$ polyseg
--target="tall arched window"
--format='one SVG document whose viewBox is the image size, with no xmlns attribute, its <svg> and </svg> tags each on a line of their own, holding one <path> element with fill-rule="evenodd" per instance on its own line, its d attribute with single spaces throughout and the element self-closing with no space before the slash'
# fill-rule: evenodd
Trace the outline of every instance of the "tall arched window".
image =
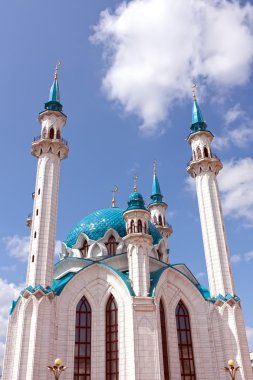
<svg viewBox="0 0 253 380">
<path fill-rule="evenodd" d="M 49 135 L 50 139 L 54 139 L 54 130 L 52 127 L 50 130 L 50 134 Z"/>
<path fill-rule="evenodd" d="M 113 296 L 111 295 L 107 303 L 106 310 L 106 380 L 118 380 L 119 378 L 118 350 L 118 311 L 116 302 Z"/>
<path fill-rule="evenodd" d="M 154 219 L 154 224 L 157 224 L 157 217 L 154 215 L 153 221 Z"/>
<path fill-rule="evenodd" d="M 190 324 L 190 320 L 188 311 L 182 301 L 180 301 L 177 306 L 176 311 L 176 319 L 177 327 L 178 343 L 179 355 L 181 367 L 181 380 L 196 380 L 193 352 Z"/>
<path fill-rule="evenodd" d="M 142 233 L 142 224 L 141 220 L 138 220 L 137 227 L 137 231 L 138 233 Z"/>
<path fill-rule="evenodd" d="M 197 158 L 200 159 L 202 158 L 201 152 L 199 147 L 197 147 Z"/>
<path fill-rule="evenodd" d="M 130 233 L 134 233 L 135 231 L 135 229 L 134 226 L 135 228 L 134 224 L 134 220 L 131 220 L 130 227 Z"/>
<path fill-rule="evenodd" d="M 74 373 L 74 380 L 91 380 L 91 316 L 91 308 L 86 298 L 83 296 L 79 302 L 76 309 L 76 318 L 75 341 L 75 350 Z"/>
<path fill-rule="evenodd" d="M 61 135 L 60 130 L 57 130 L 56 138 L 59 139 L 61 139 Z"/>
<path fill-rule="evenodd" d="M 170 380 L 169 371 L 168 353 L 167 344 L 167 339 L 166 322 L 164 308 L 162 300 L 160 302 L 160 323 L 161 327 L 162 345 L 163 358 L 164 376 L 164 380 Z"/>
<path fill-rule="evenodd" d="M 208 150 L 205 146 L 204 148 L 204 157 L 208 158 L 209 157 Z"/>
<path fill-rule="evenodd" d="M 118 242 L 117 244 L 116 240 L 114 236 L 111 236 L 108 240 L 107 244 L 106 242 L 105 244 L 107 248 L 108 254 L 111 255 L 115 255 L 116 253 Z"/>
<path fill-rule="evenodd" d="M 80 249 L 82 257 L 87 257 L 89 246 L 87 241 L 86 238 L 83 242 L 83 244 L 81 248 Z"/>
<path fill-rule="evenodd" d="M 159 214 L 158 220 L 158 224 L 162 226 L 163 224 L 162 220 L 162 216 L 160 215 Z"/>
</svg>

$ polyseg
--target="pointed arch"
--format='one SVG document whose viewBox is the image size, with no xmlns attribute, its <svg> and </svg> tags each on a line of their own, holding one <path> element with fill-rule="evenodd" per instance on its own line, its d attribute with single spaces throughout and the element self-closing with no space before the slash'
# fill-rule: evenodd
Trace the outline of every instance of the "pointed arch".
<svg viewBox="0 0 253 380">
<path fill-rule="evenodd" d="M 61 139 L 61 133 L 59 129 L 58 128 L 56 135 L 56 139 Z"/>
<path fill-rule="evenodd" d="M 137 231 L 138 233 L 142 233 L 142 223 L 140 219 L 139 219 L 137 223 Z"/>
<path fill-rule="evenodd" d="M 208 158 L 209 156 L 208 150 L 206 146 L 205 146 L 203 151 L 204 155 L 204 157 Z"/>
<path fill-rule="evenodd" d="M 197 159 L 201 159 L 202 158 L 201 151 L 198 145 L 196 152 L 197 150 Z"/>
<path fill-rule="evenodd" d="M 158 223 L 161 227 L 163 224 L 162 217 L 163 216 L 159 215 L 158 219 Z"/>
<path fill-rule="evenodd" d="M 49 133 L 49 137 L 50 139 L 54 139 L 54 130 L 55 129 L 51 128 Z"/>
<path fill-rule="evenodd" d="M 155 214 L 153 219 L 154 223 L 155 224 L 157 225 L 157 218 Z"/>
<path fill-rule="evenodd" d="M 76 330 L 75 339 L 75 348 L 74 371 L 74 380 L 90 380 L 91 376 L 91 329 L 92 313 L 90 305 L 86 298 L 83 296 L 79 302 L 76 308 L 76 325 L 75 332 Z"/>
<path fill-rule="evenodd" d="M 83 242 L 81 249 L 80 247 L 81 257 L 87 257 L 88 253 L 89 247 L 88 243 L 86 239 L 84 239 Z"/>
<path fill-rule="evenodd" d="M 117 247 L 118 243 L 117 243 L 115 238 L 112 234 L 109 238 L 107 243 L 105 243 L 107 250 L 109 255 L 115 255 L 117 250 Z"/>
<path fill-rule="evenodd" d="M 163 362 L 164 376 L 164 380 L 170 380 L 169 371 L 168 351 L 167 338 L 166 321 L 164 308 L 163 303 L 161 298 L 160 303 L 160 322 L 161 330 L 162 344 Z"/>
<path fill-rule="evenodd" d="M 131 220 L 130 225 L 130 233 L 134 233 L 135 231 L 134 220 Z"/>
<path fill-rule="evenodd" d="M 191 333 L 190 320 L 189 313 L 184 303 L 180 300 L 176 308 L 176 319 L 178 342 L 179 356 L 180 360 L 181 374 L 181 380 L 196 380 L 195 368 L 194 361 L 192 340 Z"/>
<path fill-rule="evenodd" d="M 118 350 L 118 308 L 115 299 L 112 294 L 107 302 L 106 309 L 106 380 L 119 380 L 119 366 L 118 359 L 119 355 Z"/>
</svg>

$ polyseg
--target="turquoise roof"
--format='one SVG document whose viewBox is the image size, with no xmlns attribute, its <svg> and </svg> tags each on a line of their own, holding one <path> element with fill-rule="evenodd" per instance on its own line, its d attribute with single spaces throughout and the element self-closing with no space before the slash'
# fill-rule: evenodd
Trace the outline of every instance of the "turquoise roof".
<svg viewBox="0 0 253 380">
<path fill-rule="evenodd" d="M 161 203 L 163 198 L 163 194 L 162 196 L 160 186 L 158 178 L 156 174 L 154 174 L 153 179 L 152 190 L 152 194 L 150 198 L 152 199 L 152 203 Z"/>
<path fill-rule="evenodd" d="M 106 232 L 111 228 L 117 231 L 120 237 L 126 236 L 126 231 L 125 222 L 123 218 L 123 214 L 126 210 L 119 208 L 109 208 L 96 211 L 82 219 L 69 233 L 66 240 L 66 245 L 69 247 L 73 247 L 76 242 L 78 237 L 80 233 L 85 233 L 89 238 L 93 240 L 97 240 L 103 237 Z M 162 237 L 162 236 L 158 229 L 149 221 L 149 232 L 152 236 L 153 240 L 153 244 L 158 244 Z"/>
<path fill-rule="evenodd" d="M 198 131 L 206 130 L 206 123 L 205 123 L 199 106 L 196 98 L 194 98 L 192 112 L 192 118 L 191 133 L 194 133 Z"/>
<path fill-rule="evenodd" d="M 47 101 L 45 104 L 45 109 L 47 110 L 62 111 L 62 106 L 60 102 L 60 96 L 59 85 L 57 76 L 55 76 L 53 83 L 50 90 L 48 103 Z"/>
<path fill-rule="evenodd" d="M 145 203 L 142 196 L 139 192 L 135 191 L 130 194 L 129 198 L 127 212 L 128 210 L 141 209 L 146 210 L 145 205 Z"/>
</svg>

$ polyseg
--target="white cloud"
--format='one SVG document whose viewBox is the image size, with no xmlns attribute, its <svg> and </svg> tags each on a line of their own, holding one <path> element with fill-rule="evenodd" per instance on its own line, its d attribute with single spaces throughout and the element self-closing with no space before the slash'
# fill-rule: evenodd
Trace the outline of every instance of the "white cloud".
<svg viewBox="0 0 253 380">
<path fill-rule="evenodd" d="M 18 295 L 23 286 L 16 286 L 15 284 L 6 282 L 6 281 L 0 278 L 0 327 L 1 325 L 0 334 L 0 374 L 1 372 L 1 367 L 2 365 L 4 352 L 6 335 L 8 320 L 11 302 L 18 297 Z"/>
<path fill-rule="evenodd" d="M 233 123 L 239 119 L 243 118 L 245 117 L 245 113 L 241 108 L 240 104 L 238 103 L 237 103 L 226 112 L 224 116 L 224 120 L 226 125 L 232 124 Z"/>
<path fill-rule="evenodd" d="M 206 276 L 206 273 L 204 272 L 200 272 L 196 274 L 196 278 L 199 278 L 197 279 L 202 278 Z"/>
<path fill-rule="evenodd" d="M 248 342 L 250 351 L 253 351 L 253 327 L 246 326 L 246 330 Z"/>
<path fill-rule="evenodd" d="M 224 163 L 224 167 L 218 177 L 219 184 L 223 200 L 222 204 L 223 206 L 224 214 L 230 217 L 237 218 L 243 218 L 251 227 L 253 223 L 253 159 L 248 157 L 242 159 L 229 161 Z"/>
<path fill-rule="evenodd" d="M 113 12 L 107 9 L 101 13 L 99 23 L 94 29 L 93 42 L 102 44 L 108 65 L 103 81 L 103 87 L 109 99 L 122 105 L 126 112 L 136 114 L 142 121 L 141 129 L 147 132 L 153 131 L 157 128 L 157 124 L 165 119 L 175 103 L 189 96 L 190 81 L 194 78 L 198 78 L 204 84 L 212 84 L 225 90 L 237 85 L 242 85 L 249 79 L 253 57 L 253 6 L 249 3 L 242 7 L 239 0 L 230 1 L 226 0 L 188 0 L 186 5 L 185 0 L 133 0 L 129 2 L 124 2 Z M 234 113 L 230 118 L 237 117 Z"/>
<path fill-rule="evenodd" d="M 9 236 L 5 237 L 2 239 L 5 245 L 5 248 L 9 256 L 16 258 L 21 261 L 25 262 L 28 258 L 29 252 L 30 236 L 26 236 L 12 235 L 14 236 Z M 58 258 L 60 251 L 61 253 L 61 241 L 57 240 L 55 244 L 55 254 Z"/>
<path fill-rule="evenodd" d="M 253 123 L 251 119 L 245 118 L 242 124 L 236 125 L 238 126 L 234 129 L 229 130 L 225 129 L 225 135 L 221 136 L 216 136 L 214 141 L 213 146 L 215 149 L 222 150 L 231 146 L 232 145 L 236 146 L 240 148 L 243 148 L 250 144 L 253 140 Z"/>
<path fill-rule="evenodd" d="M 246 262 L 253 260 L 253 251 L 252 251 L 245 253 L 244 256 L 245 261 L 248 261 Z"/>
<path fill-rule="evenodd" d="M 8 252 L 9 256 L 19 259 L 21 261 L 26 261 L 28 257 L 29 251 L 29 247 L 30 237 L 28 236 L 24 236 L 14 235 L 12 236 L 8 236 L 3 238 L 3 241 L 5 245 L 6 251 Z"/>
<path fill-rule="evenodd" d="M 242 259 L 240 255 L 232 255 L 231 258 L 231 262 L 233 263 L 237 263 L 241 261 Z"/>
</svg>

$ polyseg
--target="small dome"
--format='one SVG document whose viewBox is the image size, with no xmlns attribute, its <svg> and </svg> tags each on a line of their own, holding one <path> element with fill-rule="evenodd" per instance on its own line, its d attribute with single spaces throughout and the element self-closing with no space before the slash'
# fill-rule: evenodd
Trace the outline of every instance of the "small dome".
<svg viewBox="0 0 253 380">
<path fill-rule="evenodd" d="M 74 246 L 77 240 L 80 233 L 85 233 L 89 238 L 93 240 L 97 240 L 103 237 L 106 232 L 111 228 L 117 231 L 120 237 L 126 236 L 126 231 L 125 222 L 123 218 L 123 214 L 126 210 L 119 208 L 109 208 L 96 211 L 83 219 L 70 231 L 68 235 L 65 243 L 70 248 Z M 158 229 L 149 221 L 149 232 L 152 236 L 153 240 L 153 244 L 158 244 L 162 237 Z M 138 194 L 137 192 L 132 194 Z"/>
<path fill-rule="evenodd" d="M 139 192 L 132 192 L 129 197 L 127 212 L 129 210 L 138 209 L 142 209 L 146 210 L 145 205 L 145 203 L 142 196 Z"/>
</svg>

